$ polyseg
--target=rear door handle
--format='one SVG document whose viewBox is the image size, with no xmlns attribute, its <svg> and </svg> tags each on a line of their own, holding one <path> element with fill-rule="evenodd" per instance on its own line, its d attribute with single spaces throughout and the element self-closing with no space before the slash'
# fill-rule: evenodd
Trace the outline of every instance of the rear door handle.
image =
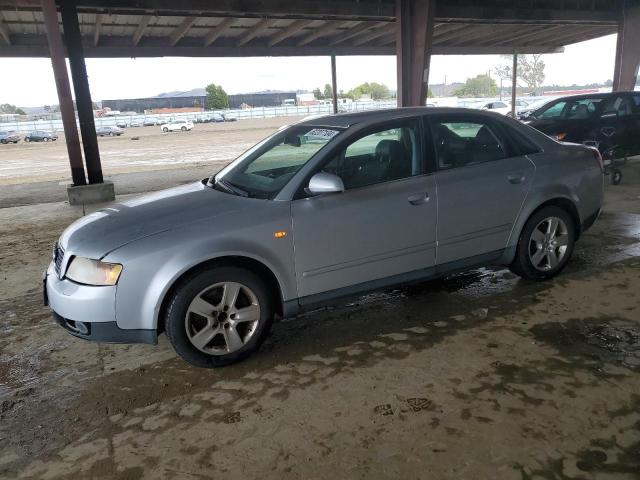
<svg viewBox="0 0 640 480">
<path fill-rule="evenodd" d="M 408 201 L 413 205 L 418 205 L 423 204 L 429 201 L 429 197 L 428 193 L 425 192 L 423 193 L 414 194 L 408 197 Z"/>
<path fill-rule="evenodd" d="M 512 184 L 519 184 L 523 183 L 525 179 L 524 175 L 520 173 L 521 174 L 516 174 L 508 175 L 507 177 L 508 181 Z"/>
</svg>

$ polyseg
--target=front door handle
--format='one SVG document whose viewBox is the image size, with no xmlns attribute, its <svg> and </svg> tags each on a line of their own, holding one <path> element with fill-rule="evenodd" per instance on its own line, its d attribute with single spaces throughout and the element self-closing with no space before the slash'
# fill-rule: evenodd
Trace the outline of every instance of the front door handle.
<svg viewBox="0 0 640 480">
<path fill-rule="evenodd" d="M 429 201 L 429 197 L 428 193 L 425 192 L 423 193 L 414 194 L 408 197 L 408 201 L 413 205 L 418 205 L 423 204 Z"/>
<path fill-rule="evenodd" d="M 512 184 L 520 184 L 524 182 L 525 178 L 524 174 L 518 173 L 520 174 L 516 174 L 508 175 L 507 177 L 508 181 Z"/>
</svg>

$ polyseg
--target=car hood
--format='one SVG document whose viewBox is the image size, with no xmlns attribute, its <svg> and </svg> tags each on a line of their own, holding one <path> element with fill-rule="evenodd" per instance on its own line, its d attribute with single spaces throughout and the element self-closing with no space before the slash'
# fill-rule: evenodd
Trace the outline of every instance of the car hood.
<svg viewBox="0 0 640 480">
<path fill-rule="evenodd" d="M 207 220 L 251 207 L 256 200 L 223 193 L 206 186 L 201 182 L 186 185 L 157 192 L 114 205 L 83 217 L 72 224 L 65 230 L 59 240 L 61 247 L 72 254 L 94 258 L 101 258 L 110 252 L 124 245 L 149 236 L 177 228 L 192 222 Z"/>
</svg>

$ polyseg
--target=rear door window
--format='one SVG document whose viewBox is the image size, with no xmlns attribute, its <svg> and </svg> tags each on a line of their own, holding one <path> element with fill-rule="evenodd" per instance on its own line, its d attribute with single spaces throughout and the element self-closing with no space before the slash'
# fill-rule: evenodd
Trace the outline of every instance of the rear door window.
<svg viewBox="0 0 640 480">
<path fill-rule="evenodd" d="M 609 98 L 604 102 L 602 111 L 601 116 L 604 117 L 612 116 L 613 117 L 622 117 L 630 115 L 633 113 L 633 109 L 632 104 L 630 99 L 623 95 L 616 95 Z"/>
<path fill-rule="evenodd" d="M 506 144 L 499 129 L 491 122 L 473 117 L 467 118 L 461 116 L 450 118 L 435 118 L 431 120 L 431 129 L 436 152 L 438 169 L 451 169 L 503 159 L 509 157 Z"/>
<path fill-rule="evenodd" d="M 598 104 L 603 101 L 603 98 L 589 98 L 577 100 L 570 102 L 566 112 L 565 118 L 572 119 L 587 119 L 593 117 L 597 109 Z"/>
</svg>

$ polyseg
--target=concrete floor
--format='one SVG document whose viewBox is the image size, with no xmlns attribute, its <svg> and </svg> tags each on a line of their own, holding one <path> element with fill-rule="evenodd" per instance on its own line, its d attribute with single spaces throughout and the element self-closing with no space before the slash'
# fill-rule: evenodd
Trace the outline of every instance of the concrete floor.
<svg viewBox="0 0 640 480">
<path fill-rule="evenodd" d="M 182 478 L 347 479 L 408 478 L 441 479 L 640 479 L 640 168 L 635 163 L 626 167 L 623 186 L 607 186 L 605 211 L 594 227 L 581 238 L 569 267 L 556 280 L 532 285 L 505 271 L 484 269 L 443 280 L 362 298 L 355 303 L 278 323 L 258 354 L 241 364 L 213 371 L 192 368 L 176 357 L 163 336 L 158 347 L 91 344 L 71 337 L 50 322 L 48 311 L 41 306 L 40 273 L 50 259 L 51 246 L 65 226 L 83 213 L 61 202 L 0 208 L 0 478 L 68 478 L 169 479 Z"/>
</svg>

